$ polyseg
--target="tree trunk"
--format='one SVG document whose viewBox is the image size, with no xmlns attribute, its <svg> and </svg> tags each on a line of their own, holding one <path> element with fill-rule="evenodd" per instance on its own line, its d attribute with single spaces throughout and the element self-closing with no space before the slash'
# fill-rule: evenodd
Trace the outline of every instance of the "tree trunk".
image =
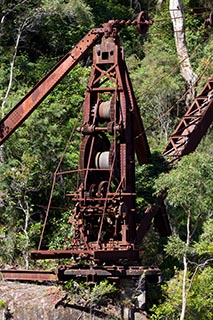
<svg viewBox="0 0 213 320">
<path fill-rule="evenodd" d="M 178 57 L 180 64 L 180 71 L 185 81 L 187 86 L 188 92 L 186 99 L 186 103 L 187 107 L 189 106 L 194 99 L 195 95 L 195 86 L 197 78 L 196 74 L 194 73 L 190 63 L 190 61 L 186 44 L 184 25 L 184 21 L 182 9 L 182 1 L 180 0 L 170 0 L 169 8 L 173 26 L 175 40 Z"/>
<path fill-rule="evenodd" d="M 5 106 L 11 89 L 13 80 L 13 75 L 15 62 L 17 54 L 17 52 L 21 36 L 22 31 L 21 27 L 18 31 L 18 32 L 14 49 L 14 51 L 12 59 L 10 63 L 10 74 L 8 86 L 4 97 L 2 101 L 1 108 L 1 119 L 3 119 L 5 114 Z M 4 161 L 4 150 L 2 144 L 0 147 L 0 163 L 3 163 Z"/>
<path fill-rule="evenodd" d="M 188 267 L 187 256 L 187 252 L 186 252 L 183 257 L 183 263 L 184 267 L 183 274 L 182 294 L 182 307 L 181 311 L 180 320 L 184 320 L 185 318 L 186 309 L 187 301 L 187 283 Z M 186 248 L 188 248 L 190 244 L 190 222 L 191 214 L 190 210 L 188 210 L 187 221 L 187 235 L 186 244 Z"/>
<path fill-rule="evenodd" d="M 182 293 L 182 306 L 181 311 L 180 320 L 184 320 L 185 316 L 186 308 L 187 299 L 186 286 L 187 276 L 188 270 L 188 266 L 186 254 L 184 254 L 183 259 L 184 268 L 183 275 Z"/>
</svg>

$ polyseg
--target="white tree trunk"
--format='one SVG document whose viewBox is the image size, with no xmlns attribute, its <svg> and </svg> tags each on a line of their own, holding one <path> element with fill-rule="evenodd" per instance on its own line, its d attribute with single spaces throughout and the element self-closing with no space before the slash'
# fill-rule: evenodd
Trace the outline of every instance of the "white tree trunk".
<svg viewBox="0 0 213 320">
<path fill-rule="evenodd" d="M 14 51 L 12 59 L 10 63 L 10 74 L 9 81 L 8 85 L 7 90 L 4 97 L 2 101 L 1 110 L 1 114 L 2 118 L 4 117 L 5 109 L 6 102 L 8 98 L 12 85 L 13 80 L 13 76 L 15 61 L 17 54 L 18 46 L 20 41 L 22 30 L 20 29 L 19 28 L 18 32 L 14 49 Z"/>
<path fill-rule="evenodd" d="M 178 55 L 180 63 L 181 73 L 184 78 L 189 86 L 193 85 L 196 81 L 197 77 L 193 71 L 191 66 L 187 48 L 186 43 L 184 27 L 184 20 L 182 10 L 182 1 L 180 0 L 170 0 L 170 4 L 169 8 L 170 12 L 170 17 L 171 15 L 173 25 L 175 41 Z"/>
<path fill-rule="evenodd" d="M 20 40 L 22 31 L 21 28 L 18 31 L 18 32 L 14 49 L 14 51 L 12 59 L 10 63 L 10 74 L 8 86 L 4 98 L 3 96 L 1 107 L 1 119 L 4 117 L 5 113 L 5 106 L 11 89 L 13 80 L 13 75 L 15 62 L 17 54 L 18 47 Z M 4 152 L 3 145 L 1 145 L 0 148 L 0 163 L 3 163 L 4 161 Z"/>
<path fill-rule="evenodd" d="M 21 200 L 19 200 L 19 207 L 22 211 L 24 215 L 24 225 L 22 228 L 23 233 L 25 238 L 24 245 L 22 243 L 22 252 L 23 258 L 25 262 L 25 269 L 28 270 L 29 268 L 29 249 L 30 241 L 28 232 L 30 217 L 30 209 L 29 204 L 26 198 L 24 196 L 24 202 L 23 204 Z"/>
<path fill-rule="evenodd" d="M 187 295 L 186 288 L 187 276 L 188 270 L 188 266 L 186 254 L 184 254 L 183 259 L 184 268 L 183 275 L 182 292 L 182 306 L 181 311 L 180 320 L 184 320 L 186 311 Z"/>
<path fill-rule="evenodd" d="M 182 307 L 181 311 L 180 320 L 184 320 L 185 318 L 186 309 L 187 303 L 187 285 L 188 267 L 187 256 L 187 252 L 186 252 L 183 257 L 183 263 L 184 267 L 183 274 L 182 293 Z M 187 235 L 186 244 L 186 248 L 188 248 L 190 244 L 190 222 L 191 214 L 190 210 L 188 210 L 187 221 Z"/>
<path fill-rule="evenodd" d="M 195 93 L 195 86 L 197 78 L 196 74 L 193 71 L 190 61 L 187 48 L 185 34 L 184 25 L 184 21 L 182 9 L 182 1 L 180 0 L 170 0 L 169 8 L 170 14 L 172 21 L 177 52 L 180 64 L 180 70 L 183 77 L 186 82 L 187 86 L 190 90 L 188 97 L 188 105 L 194 99 Z"/>
</svg>

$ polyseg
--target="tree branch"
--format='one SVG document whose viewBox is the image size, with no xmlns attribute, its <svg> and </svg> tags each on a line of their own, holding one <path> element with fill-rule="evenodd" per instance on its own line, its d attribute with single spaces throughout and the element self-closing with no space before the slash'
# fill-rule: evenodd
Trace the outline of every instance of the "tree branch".
<svg viewBox="0 0 213 320">
<path fill-rule="evenodd" d="M 1 21 L 0 23 L 3 24 L 6 17 L 8 15 L 14 11 L 17 7 L 25 3 L 26 2 L 28 1 L 26 0 L 25 0 L 21 1 L 21 2 L 17 4 L 9 10 L 2 16 Z"/>
</svg>

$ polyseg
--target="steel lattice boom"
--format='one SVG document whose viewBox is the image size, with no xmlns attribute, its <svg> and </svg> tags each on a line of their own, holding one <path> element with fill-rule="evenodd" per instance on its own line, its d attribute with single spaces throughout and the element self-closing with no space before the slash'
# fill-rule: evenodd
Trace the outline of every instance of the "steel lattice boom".
<svg viewBox="0 0 213 320">
<path fill-rule="evenodd" d="M 200 93 L 195 99 L 181 120 L 171 136 L 163 154 L 167 157 L 173 161 L 179 160 L 183 156 L 188 154 L 194 151 L 202 138 L 206 133 L 209 127 L 213 121 L 213 74 L 207 82 Z"/>
</svg>

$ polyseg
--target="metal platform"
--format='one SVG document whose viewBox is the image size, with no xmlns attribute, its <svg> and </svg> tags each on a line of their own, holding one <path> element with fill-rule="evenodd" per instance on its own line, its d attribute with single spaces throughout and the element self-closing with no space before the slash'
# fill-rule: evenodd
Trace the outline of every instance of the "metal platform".
<svg viewBox="0 0 213 320">
<path fill-rule="evenodd" d="M 81 278 L 86 281 L 91 281 L 103 278 L 120 278 L 139 277 L 143 274 L 150 279 L 155 283 L 159 283 L 160 279 L 160 271 L 157 267 L 133 266 L 105 266 L 83 267 L 76 265 L 72 266 L 60 266 L 58 269 L 50 271 L 44 270 L 18 270 L 14 269 L 4 270 L 0 270 L 0 275 L 2 280 L 6 281 L 25 281 L 48 282 L 55 282 L 66 281 L 75 278 Z"/>
<path fill-rule="evenodd" d="M 137 250 L 105 250 L 79 250 L 75 249 L 73 250 L 35 250 L 31 251 L 31 258 L 36 260 L 37 259 L 53 259 L 72 258 L 73 256 L 86 257 L 91 257 L 95 260 L 114 261 L 118 261 L 119 259 L 138 260 L 139 258 L 139 251 Z"/>
</svg>

